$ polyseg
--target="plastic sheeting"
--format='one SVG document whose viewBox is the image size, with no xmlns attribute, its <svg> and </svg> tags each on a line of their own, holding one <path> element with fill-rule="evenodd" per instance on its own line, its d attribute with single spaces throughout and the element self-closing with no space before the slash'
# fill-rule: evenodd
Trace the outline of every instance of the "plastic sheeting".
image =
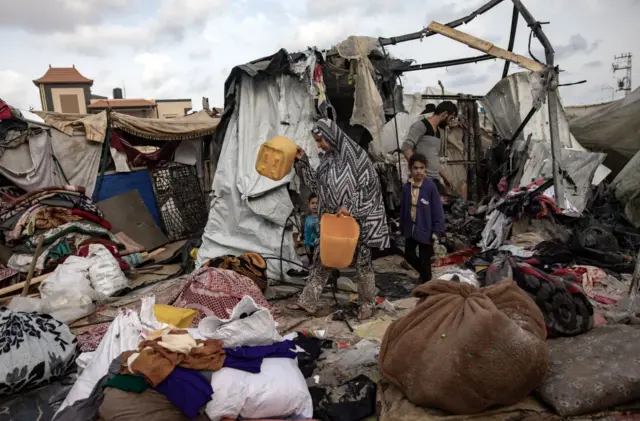
<svg viewBox="0 0 640 421">
<path fill-rule="evenodd" d="M 561 150 L 563 167 L 575 184 L 575 186 L 566 179 L 562 180 L 565 187 L 565 203 L 561 205 L 565 214 L 572 216 L 579 216 L 585 209 L 591 186 L 591 181 L 607 155 L 606 154 L 589 152 L 565 148 Z M 525 164 L 522 177 L 520 181 L 521 188 L 541 178 L 553 178 L 551 150 L 550 142 L 536 141 L 529 147 L 529 158 Z M 545 194 L 555 199 L 555 190 L 551 187 Z"/>
<path fill-rule="evenodd" d="M 102 145 L 87 141 L 84 135 L 68 135 L 53 128 L 44 128 L 36 134 L 30 136 L 28 142 L 11 149 L 7 149 L 0 159 L 0 173 L 17 186 L 28 192 L 40 188 L 67 184 L 86 187 L 86 196 L 91 196 L 94 190 L 99 167 Z"/>
<path fill-rule="evenodd" d="M 294 77 L 283 74 L 272 77 L 253 78 L 244 71 L 236 73 L 235 106 L 226 127 L 222 148 L 212 188 L 212 198 L 210 212 L 198 254 L 197 263 L 198 268 L 207 259 L 227 254 L 239 254 L 251 251 L 270 256 L 280 256 L 282 235 L 288 216 L 293 212 L 293 206 L 287 190 L 287 184 L 292 180 L 294 173 L 277 182 L 260 176 L 255 169 L 255 162 L 260 144 L 276 136 L 284 136 L 294 141 L 305 150 L 314 166 L 318 163 L 318 150 L 309 132 L 313 129 L 315 113 L 313 99 L 305 83 Z M 285 235 L 282 258 L 296 262 L 300 261 L 294 249 L 291 235 Z M 269 277 L 280 276 L 279 261 L 267 260 Z M 286 272 L 290 266 L 285 261 L 282 266 Z"/>
<path fill-rule="evenodd" d="M 614 180 L 610 187 L 613 191 L 616 198 L 624 205 L 624 214 L 627 220 L 633 224 L 636 228 L 640 228 L 640 150 L 618 175 Z"/>
<path fill-rule="evenodd" d="M 539 74 L 528 72 L 518 72 L 503 79 L 494 86 L 481 102 L 489 118 L 493 121 L 500 136 L 506 139 L 510 139 L 532 108 L 534 101 L 534 94 L 542 88 L 542 82 Z M 516 141 L 522 142 L 531 134 L 534 141 L 543 141 L 551 144 L 548 107 L 545 103 L 532 117 Z M 569 124 L 559 98 L 557 121 L 559 125 L 560 141 L 565 148 L 570 148 L 580 151 L 587 151 L 570 132 Z M 611 171 L 600 164 L 591 182 L 598 186 Z M 562 162 L 565 167 L 569 162 Z"/>
<path fill-rule="evenodd" d="M 622 99 L 604 104 L 581 107 L 571 107 L 573 114 L 578 115 L 569 122 L 572 133 L 581 144 L 588 148 L 608 153 L 609 155 L 605 162 L 613 168 L 616 172 L 622 169 L 640 148 L 640 94 L 640 87 Z"/>
</svg>

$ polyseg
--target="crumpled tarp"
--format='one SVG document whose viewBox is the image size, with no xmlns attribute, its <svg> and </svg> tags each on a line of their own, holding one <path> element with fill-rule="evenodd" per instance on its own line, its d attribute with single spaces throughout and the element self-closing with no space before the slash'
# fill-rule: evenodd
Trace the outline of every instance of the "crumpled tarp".
<svg viewBox="0 0 640 421">
<path fill-rule="evenodd" d="M 540 74 L 529 72 L 519 72 L 508 76 L 497 83 L 485 96 L 481 102 L 489 118 L 495 125 L 499 135 L 505 139 L 510 139 L 532 108 L 534 101 L 534 94 L 541 89 L 542 83 Z M 546 100 L 541 108 L 535 113 L 523 130 L 516 142 L 523 142 L 530 134 L 533 141 L 542 141 L 551 144 L 548 106 Z M 558 121 L 561 144 L 566 148 L 570 148 L 582 151 L 587 151 L 575 138 L 571 133 L 569 126 L 561 101 L 558 96 Z M 598 186 L 611 171 L 601 164 L 596 171 L 595 175 L 590 182 Z M 566 160 L 562 160 L 563 170 L 569 164 Z M 525 182 L 523 176 L 523 183 L 528 184 L 530 180 Z"/>
<path fill-rule="evenodd" d="M 135 117 L 111 111 L 110 117 L 112 126 L 126 132 L 146 139 L 162 141 L 170 141 L 192 139 L 208 135 L 214 133 L 220 121 L 218 117 L 210 117 L 204 110 L 187 116 L 170 119 L 156 119 Z M 82 131 L 88 140 L 103 143 L 105 138 L 108 124 L 106 110 L 96 114 L 69 114 L 37 111 L 36 114 L 43 118 L 46 123 L 69 135 Z"/>
<path fill-rule="evenodd" d="M 224 131 L 216 134 L 216 143 L 223 134 L 222 148 L 212 188 L 213 193 L 210 211 L 196 262 L 198 268 L 207 259 L 228 254 L 238 255 L 250 251 L 300 262 L 294 249 L 291 235 L 284 235 L 284 245 L 281 252 L 282 233 L 293 206 L 287 190 L 287 185 L 293 178 L 293 172 L 280 181 L 274 181 L 261 176 L 255 171 L 255 163 L 258 151 L 262 143 L 276 136 L 284 136 L 294 141 L 305 150 L 314 166 L 318 163 L 317 148 L 310 133 L 315 121 L 315 111 L 313 101 L 307 85 L 297 77 L 280 73 L 258 78 L 239 67 L 233 70 L 226 84 L 228 96 L 226 102 L 233 103 L 233 110 L 224 114 L 222 125 Z M 267 259 L 269 277 L 276 278 L 280 276 L 280 261 Z M 284 273 L 290 268 L 290 263 L 283 262 Z M 260 72 L 259 68 L 270 68 L 264 64 L 259 66 L 254 75 Z M 274 58 L 280 64 L 283 58 L 277 54 Z"/>
<path fill-rule="evenodd" d="M 355 75 L 355 94 L 353 111 L 350 121 L 350 125 L 359 125 L 365 128 L 371 135 L 373 139 L 369 146 L 371 154 L 384 159 L 385 155 L 381 143 L 382 128 L 385 120 L 383 100 L 373 78 L 375 70 L 368 56 L 373 51 L 379 49 L 379 41 L 373 37 L 351 36 L 348 39 L 336 45 L 335 49 L 341 57 L 352 60 L 352 71 Z"/>
<path fill-rule="evenodd" d="M 564 169 L 571 178 L 575 185 L 566 179 L 562 180 L 565 187 L 565 204 L 559 204 L 567 215 L 578 216 L 583 212 L 587 204 L 591 188 L 592 180 L 606 157 L 605 153 L 588 152 L 574 149 L 562 148 L 562 163 Z M 553 178 L 551 148 L 550 142 L 538 141 L 532 141 L 528 154 L 529 159 L 526 161 L 520 183 L 521 188 L 540 178 Z M 555 199 L 555 191 L 552 187 L 544 194 Z"/>
<path fill-rule="evenodd" d="M 571 131 L 575 137 L 583 146 L 608 153 L 607 163 L 611 162 L 611 166 L 620 170 L 634 155 L 640 148 L 640 105 L 640 88 L 637 88 L 624 98 L 604 104 L 589 106 L 566 107 L 575 113 L 580 112 L 577 116 L 569 121 Z"/>
<path fill-rule="evenodd" d="M 191 139 L 213 134 L 218 126 L 220 119 L 211 117 L 204 110 L 188 116 L 169 119 L 152 119 L 135 117 L 115 112 L 110 113 L 113 127 L 120 129 L 128 133 L 147 139 L 163 141 L 169 141 Z"/>
<path fill-rule="evenodd" d="M 83 132 L 88 140 L 102 143 L 105 139 L 107 128 L 107 117 L 106 110 L 97 114 L 78 114 L 35 111 L 33 112 L 42 118 L 46 124 L 54 127 L 70 136 L 74 134 L 74 130 Z"/>
<path fill-rule="evenodd" d="M 637 228 L 640 228 L 640 150 L 617 176 L 612 183 L 610 187 L 613 191 L 617 200 L 621 202 L 624 207 L 624 215 L 627 220 Z"/>
<path fill-rule="evenodd" d="M 91 197 L 94 189 L 98 172 L 102 146 L 94 142 L 87 142 L 83 134 L 68 135 L 54 128 L 44 129 L 34 129 L 30 131 L 29 141 L 11 149 L 7 149 L 0 159 L 0 173 L 17 186 L 29 192 L 44 187 L 66 185 L 82 186 L 86 188 L 86 195 Z"/>
</svg>

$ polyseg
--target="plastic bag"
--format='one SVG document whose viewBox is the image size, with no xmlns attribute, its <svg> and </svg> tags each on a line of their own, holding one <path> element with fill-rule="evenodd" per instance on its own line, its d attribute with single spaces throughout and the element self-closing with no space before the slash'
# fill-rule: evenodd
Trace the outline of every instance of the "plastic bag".
<svg viewBox="0 0 640 421">
<path fill-rule="evenodd" d="M 298 366 L 296 359 L 278 358 L 265 358 L 262 364 L 260 373 L 254 374 L 230 368 L 223 368 L 212 375 L 211 384 L 215 392 L 205 408 L 206 415 L 213 421 L 218 421 L 223 418 L 266 419 L 270 418 L 293 419 L 310 419 L 313 415 L 313 404 L 306 382 Z"/>
<path fill-rule="evenodd" d="M 39 289 L 41 296 L 44 299 L 50 296 L 71 291 L 81 292 L 98 301 L 104 297 L 99 294 L 92 288 L 89 278 L 89 269 L 92 263 L 91 260 L 82 257 L 74 256 L 69 256 L 63 264 L 57 266 L 54 272 L 41 283 Z"/>
<path fill-rule="evenodd" d="M 222 340 L 225 347 L 232 348 L 239 346 L 253 346 L 270 345 L 282 339 L 277 331 L 275 322 L 269 310 L 258 306 L 250 296 L 245 296 L 234 308 L 229 319 L 223 319 L 213 316 L 207 317 L 201 320 L 198 328 L 201 335 L 206 338 Z"/>
<path fill-rule="evenodd" d="M 79 319 L 91 314 L 96 310 L 91 297 L 80 291 L 70 290 L 66 292 L 58 292 L 43 299 L 24 297 L 14 297 L 8 306 L 11 310 L 19 312 L 34 312 L 48 314 L 67 325 Z"/>
<path fill-rule="evenodd" d="M 92 261 L 88 271 L 91 284 L 95 290 L 107 296 L 111 296 L 126 288 L 130 287 L 130 282 L 123 273 L 118 262 L 107 248 L 99 244 L 90 244 L 88 259 Z"/>
</svg>

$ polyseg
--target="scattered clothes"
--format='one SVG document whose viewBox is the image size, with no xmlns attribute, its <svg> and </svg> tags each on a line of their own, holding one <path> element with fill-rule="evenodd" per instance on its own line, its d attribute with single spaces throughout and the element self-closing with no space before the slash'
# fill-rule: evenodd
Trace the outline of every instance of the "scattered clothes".
<svg viewBox="0 0 640 421">
<path fill-rule="evenodd" d="M 230 270 L 204 267 L 192 273 L 180 294 L 173 305 L 178 307 L 195 309 L 199 311 L 199 315 L 194 319 L 193 324 L 198 325 L 202 317 L 216 316 L 221 319 L 225 319 L 229 317 L 234 307 L 246 296 L 250 296 L 260 306 L 267 309 L 271 308 L 264 296 L 254 281 L 247 277 Z"/>
<path fill-rule="evenodd" d="M 148 389 L 150 386 L 142 376 L 127 374 L 117 374 L 105 382 L 104 387 L 110 387 L 118 389 L 126 392 L 141 393 Z M 118 360 L 119 367 L 120 369 L 120 360 Z"/>
<path fill-rule="evenodd" d="M 196 341 L 185 331 L 173 330 L 157 339 L 145 340 L 138 345 L 138 351 L 127 351 L 122 354 L 121 369 L 121 374 L 141 374 L 151 386 L 155 387 L 163 381 L 173 371 L 176 366 L 198 370 L 209 370 L 216 371 L 222 368 L 225 357 L 221 341 L 215 340 L 200 340 Z"/>
<path fill-rule="evenodd" d="M 115 237 L 123 244 L 125 248 L 118 253 L 122 256 L 131 254 L 136 253 L 140 253 L 145 251 L 145 247 L 142 245 L 136 242 L 130 238 L 123 232 L 115 233 Z"/>
<path fill-rule="evenodd" d="M 46 383 L 65 374 L 67 370 L 74 362 L 76 343 L 76 338 L 69 330 L 68 326 L 46 314 L 15 312 L 0 306 L 0 396 L 14 394 Z"/>
<path fill-rule="evenodd" d="M 489 214 L 485 228 L 482 233 L 482 240 L 480 244 L 483 250 L 496 249 L 503 245 L 510 232 L 512 223 L 512 219 L 498 210 L 495 210 Z"/>
<path fill-rule="evenodd" d="M 512 245 L 503 245 L 497 250 L 509 252 L 512 255 L 517 257 L 526 258 L 532 257 L 534 254 L 534 252 L 526 250 L 518 246 Z"/>
<path fill-rule="evenodd" d="M 527 396 L 541 384 L 547 369 L 547 351 L 544 319 L 538 307 L 514 282 L 508 281 L 480 289 L 461 283 L 436 280 L 417 287 L 413 294 L 421 300 L 407 316 L 393 322 L 387 330 L 380 349 L 379 368 L 383 377 L 400 388 L 413 404 L 441 409 L 456 414 L 470 414 L 483 411 L 493 406 L 515 404 Z"/>
<path fill-rule="evenodd" d="M 327 389 L 319 387 L 314 387 L 310 388 L 314 409 L 314 418 L 323 421 L 358 421 L 375 414 L 376 406 L 376 398 L 377 386 L 373 381 L 364 375 L 361 375 L 353 379 L 338 387 Z"/>
<path fill-rule="evenodd" d="M 99 409 L 103 402 L 104 396 L 103 390 L 114 377 L 118 375 L 120 364 L 120 356 L 112 361 L 109 367 L 108 372 L 94 387 L 89 397 L 85 399 L 76 401 L 71 405 L 66 407 L 56 415 L 56 421 L 97 421 L 99 417 Z"/>
<path fill-rule="evenodd" d="M 440 280 L 453 281 L 458 282 L 462 282 L 473 286 L 479 289 L 480 284 L 476 276 L 475 272 L 470 270 L 457 267 L 453 267 L 442 274 L 437 278 Z"/>
<path fill-rule="evenodd" d="M 468 260 L 476 254 L 482 250 L 479 248 L 475 247 L 473 248 L 464 250 L 460 250 L 450 254 L 448 256 L 436 259 L 436 263 L 432 266 L 439 267 L 453 265 L 461 265 L 465 264 Z"/>
<path fill-rule="evenodd" d="M 640 398 L 640 366 L 637 355 L 640 344 L 640 326 L 615 325 L 598 327 L 583 335 L 571 338 L 560 338 L 549 341 L 549 371 L 547 377 L 537 391 L 542 399 L 564 417 L 570 417 L 598 412 L 614 406 L 632 402 Z"/>
<path fill-rule="evenodd" d="M 225 354 L 224 367 L 233 368 L 247 372 L 254 373 L 260 373 L 262 363 L 264 358 L 286 358 L 295 359 L 298 354 L 294 350 L 296 346 L 293 341 L 285 340 L 285 341 L 274 343 L 273 345 L 259 346 L 244 346 L 233 348 L 224 348 Z"/>
<path fill-rule="evenodd" d="M 317 365 L 316 363 L 322 352 L 323 348 L 331 348 L 333 341 L 320 339 L 315 337 L 305 335 L 299 331 L 296 337 L 293 341 L 294 344 L 305 351 L 305 352 L 297 354 L 298 365 L 305 378 L 311 377 Z"/>
<path fill-rule="evenodd" d="M 251 252 L 242 254 L 238 257 L 231 255 L 226 255 L 211 259 L 203 263 L 202 267 L 208 267 L 231 270 L 241 275 L 245 276 L 254 281 L 261 291 L 265 291 L 268 285 L 267 270 L 266 262 L 260 254 Z"/>
<path fill-rule="evenodd" d="M 177 366 L 167 377 L 162 383 L 155 387 L 156 391 L 161 393 L 167 397 L 169 401 L 177 407 L 192 420 L 211 398 L 214 392 L 209 380 L 198 371 L 185 369 Z"/>
<path fill-rule="evenodd" d="M 140 394 L 126 392 L 113 388 L 109 388 L 104 390 L 104 400 L 100 410 L 100 415 L 104 421 L 188 421 L 189 419 L 181 410 L 168 400 L 166 396 L 152 389 L 149 389 Z M 199 414 L 192 420 L 197 421 L 209 421 L 204 414 Z"/>
<path fill-rule="evenodd" d="M 521 289 L 525 291 L 535 302 L 543 313 L 549 337 L 577 335 L 588 331 L 594 327 L 594 311 L 593 306 L 579 284 L 544 272 L 525 262 L 518 262 L 514 257 L 498 254 L 486 272 L 484 284 L 489 285 L 500 283 L 505 279 L 513 279 Z"/>
</svg>

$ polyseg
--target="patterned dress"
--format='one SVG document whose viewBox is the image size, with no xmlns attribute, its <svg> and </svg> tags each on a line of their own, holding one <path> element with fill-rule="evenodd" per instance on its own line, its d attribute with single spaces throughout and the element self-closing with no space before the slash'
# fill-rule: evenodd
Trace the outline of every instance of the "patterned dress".
<svg viewBox="0 0 640 421">
<path fill-rule="evenodd" d="M 296 171 L 303 181 L 319 198 L 319 218 L 325 213 L 335 213 L 344 206 L 360 225 L 360 235 L 356 260 L 357 278 L 361 303 L 367 306 L 373 306 L 375 299 L 375 282 L 373 268 L 371 261 L 371 248 L 388 248 L 390 243 L 386 215 L 378 175 L 366 152 L 350 138 L 332 120 L 324 119 L 318 122 L 317 128 L 332 150 L 323 154 L 317 170 L 313 170 L 306 155 L 296 163 Z M 308 283 L 297 303 L 307 311 L 314 312 L 321 293 L 328 280 L 331 270 L 322 266 L 319 257 L 321 247 L 316 247 Z"/>
</svg>

